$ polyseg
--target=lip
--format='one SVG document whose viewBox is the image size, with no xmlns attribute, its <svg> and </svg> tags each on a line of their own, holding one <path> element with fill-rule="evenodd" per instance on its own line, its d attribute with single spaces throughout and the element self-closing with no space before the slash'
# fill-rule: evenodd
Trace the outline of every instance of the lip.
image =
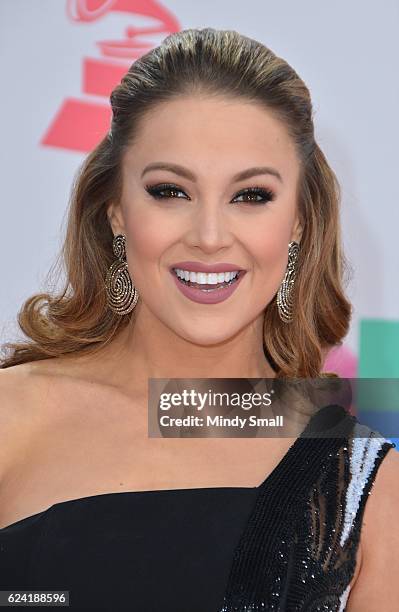
<svg viewBox="0 0 399 612">
<path fill-rule="evenodd" d="M 225 288 L 217 289 L 207 292 L 200 289 L 183 284 L 178 278 L 171 268 L 170 272 L 177 287 L 184 296 L 194 302 L 202 304 L 216 304 L 224 301 L 230 297 L 236 290 L 242 279 L 246 274 L 246 270 L 241 270 L 237 277 L 237 280 Z"/>
<path fill-rule="evenodd" d="M 201 262 L 189 261 L 183 261 L 173 264 L 170 267 L 171 271 L 176 268 L 195 272 L 202 272 L 207 273 L 220 272 L 241 271 L 243 270 L 239 265 L 230 263 L 226 263 L 206 264 Z"/>
</svg>

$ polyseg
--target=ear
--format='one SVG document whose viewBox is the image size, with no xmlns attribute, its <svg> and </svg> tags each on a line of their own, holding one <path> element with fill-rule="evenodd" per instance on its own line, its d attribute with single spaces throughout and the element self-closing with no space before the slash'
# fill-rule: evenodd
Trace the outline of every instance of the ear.
<svg viewBox="0 0 399 612">
<path fill-rule="evenodd" d="M 291 236 L 291 241 L 296 241 L 294 242 L 300 243 L 302 235 L 303 230 L 300 222 L 298 216 L 296 216 Z"/>
<path fill-rule="evenodd" d="M 125 227 L 123 215 L 122 210 L 120 203 L 114 202 L 113 201 L 108 205 L 107 212 L 107 216 L 114 235 L 114 236 L 120 234 L 125 234 Z"/>
</svg>

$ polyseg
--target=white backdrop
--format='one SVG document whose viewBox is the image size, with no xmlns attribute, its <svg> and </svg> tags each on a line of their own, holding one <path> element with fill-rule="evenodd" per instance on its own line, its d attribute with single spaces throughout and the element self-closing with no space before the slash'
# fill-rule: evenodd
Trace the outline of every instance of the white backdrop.
<svg viewBox="0 0 399 612">
<path fill-rule="evenodd" d="M 60 245 L 61 227 L 74 174 L 85 156 L 82 152 L 51 146 L 42 146 L 40 142 L 65 99 L 72 97 L 88 101 L 97 97 L 82 93 L 82 66 L 84 57 L 101 58 L 97 41 L 120 40 L 127 27 L 154 25 L 154 17 L 165 7 L 177 21 L 180 29 L 209 26 L 224 29 L 233 29 L 263 42 L 294 67 L 310 89 L 314 103 L 317 138 L 339 178 L 343 193 L 342 217 L 346 252 L 355 272 L 348 294 L 355 306 L 355 314 L 346 345 L 356 353 L 359 320 L 368 317 L 399 319 L 398 249 L 399 203 L 398 161 L 399 125 L 397 114 L 399 107 L 398 61 L 399 57 L 399 3 L 393 0 L 377 4 L 371 0 L 338 0 L 331 4 L 314 0 L 269 2 L 265 0 L 248 0 L 244 3 L 221 0 L 147 2 L 149 15 L 135 14 L 136 0 L 130 0 L 131 14 L 110 12 L 95 21 L 77 22 L 67 17 L 66 0 L 0 0 L 0 37 L 2 93 L 0 99 L 2 125 L 1 160 L 1 202 L 0 341 L 11 340 L 15 333 L 15 316 L 23 300 L 39 289 Z M 157 45 L 169 32 L 147 37 Z M 104 4 L 104 0 L 92 0 L 92 6 Z"/>
</svg>

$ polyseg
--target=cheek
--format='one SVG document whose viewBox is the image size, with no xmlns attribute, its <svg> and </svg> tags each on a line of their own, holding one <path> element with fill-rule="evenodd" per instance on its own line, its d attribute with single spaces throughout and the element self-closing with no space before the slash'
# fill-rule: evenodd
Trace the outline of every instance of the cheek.
<svg viewBox="0 0 399 612">
<path fill-rule="evenodd" d="M 162 266 L 164 254 L 178 238 L 176 228 L 172 225 L 171 220 L 153 210 L 139 207 L 130 211 L 125 223 L 127 239 L 127 259 L 129 271 L 134 282 L 149 303 L 153 303 L 154 299 L 158 303 L 160 298 L 159 291 L 163 291 L 165 270 Z"/>
<path fill-rule="evenodd" d="M 261 233 L 257 232 L 252 235 L 251 244 L 251 249 L 255 260 L 260 263 L 269 263 L 275 261 L 281 261 L 286 253 L 288 254 L 289 235 L 287 231 L 283 231 L 280 233 L 274 232 L 269 232 Z"/>
<path fill-rule="evenodd" d="M 133 211 L 128 217 L 126 227 L 127 231 L 129 260 L 133 266 L 139 266 L 145 268 L 147 264 L 159 261 L 161 256 L 173 239 L 173 230 L 165 219 L 161 222 L 158 216 L 150 211 L 141 210 Z"/>
<path fill-rule="evenodd" d="M 254 264 L 254 281 L 263 289 L 259 289 L 266 299 L 271 299 L 278 289 L 284 276 L 288 257 L 288 246 L 290 239 L 290 234 L 287 227 L 275 227 L 272 232 L 271 228 L 267 228 L 263 231 L 257 230 L 252 234 L 251 243 L 251 251 Z"/>
<path fill-rule="evenodd" d="M 279 196 L 277 200 L 270 203 L 260 214 L 250 218 L 248 223 L 243 223 L 236 228 L 238 233 L 252 257 L 255 267 L 276 277 L 281 276 L 285 270 L 285 263 L 288 258 L 288 246 L 291 239 L 292 231 L 295 220 L 295 194 L 290 192 Z"/>
</svg>

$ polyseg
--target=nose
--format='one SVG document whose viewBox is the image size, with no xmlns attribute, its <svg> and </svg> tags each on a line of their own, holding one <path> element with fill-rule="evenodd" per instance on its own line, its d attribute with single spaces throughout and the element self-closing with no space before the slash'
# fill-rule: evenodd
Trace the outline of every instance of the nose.
<svg viewBox="0 0 399 612">
<path fill-rule="evenodd" d="M 230 223 L 227 212 L 223 208 L 220 202 L 212 200 L 207 202 L 199 203 L 188 220 L 188 224 L 184 239 L 188 247 L 196 247 L 207 253 L 212 253 L 232 245 L 234 241 L 234 236 L 231 230 Z"/>
</svg>

